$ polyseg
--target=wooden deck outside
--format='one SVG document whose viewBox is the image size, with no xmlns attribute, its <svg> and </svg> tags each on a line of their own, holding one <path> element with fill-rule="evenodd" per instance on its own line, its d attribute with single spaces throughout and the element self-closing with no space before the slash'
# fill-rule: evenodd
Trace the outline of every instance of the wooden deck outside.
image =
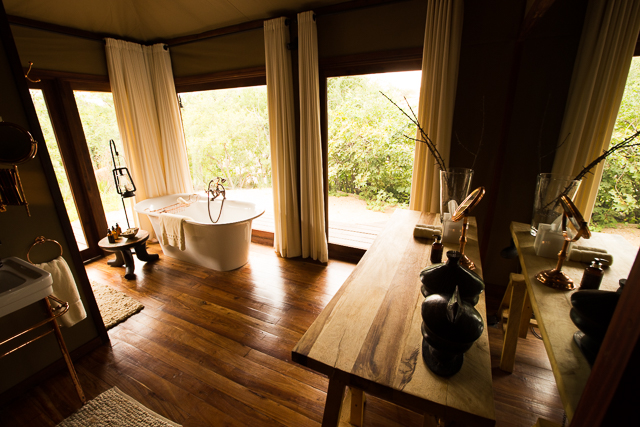
<svg viewBox="0 0 640 427">
<path fill-rule="evenodd" d="M 365 250 L 369 249 L 371 245 L 378 235 L 386 226 L 386 222 L 379 222 L 371 224 L 360 224 L 356 221 L 347 223 L 348 222 L 334 221 L 330 220 L 328 242 L 332 244 Z M 262 216 L 253 221 L 253 229 L 263 231 L 274 232 L 274 219 L 272 213 L 265 212 Z"/>
</svg>

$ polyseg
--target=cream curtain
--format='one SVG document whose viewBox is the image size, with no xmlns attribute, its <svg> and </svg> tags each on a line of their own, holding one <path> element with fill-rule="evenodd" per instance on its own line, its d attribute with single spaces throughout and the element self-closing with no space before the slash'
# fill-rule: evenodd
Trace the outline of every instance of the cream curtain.
<svg viewBox="0 0 640 427">
<path fill-rule="evenodd" d="M 422 76 L 419 105 L 418 120 L 427 134 L 435 144 L 448 166 L 458 71 L 459 55 L 464 13 L 462 0 L 428 0 L 422 68 Z M 417 142 L 413 170 L 410 209 L 431 212 L 439 212 L 439 170 L 433 157 L 424 143 Z"/>
<path fill-rule="evenodd" d="M 318 68 L 317 30 L 313 11 L 309 11 L 298 14 L 298 40 L 300 103 L 300 160 L 301 228 L 302 257 L 307 257 L 324 262 L 328 262 L 328 250 L 325 221 L 324 184 L 320 125 L 319 73 Z"/>
<path fill-rule="evenodd" d="M 269 123 L 272 167 L 272 178 L 275 224 L 274 247 L 282 257 L 295 257 L 301 255 L 301 244 L 297 189 L 297 154 L 295 132 L 293 81 L 290 55 L 286 47 L 289 40 L 289 33 L 284 17 L 265 21 L 264 26 L 266 71 Z"/>
<path fill-rule="evenodd" d="M 636 0 L 591 0 L 588 7 L 578 52 L 574 68 L 570 90 L 560 135 L 559 144 L 565 141 L 559 148 L 554 161 L 552 172 L 563 175 L 575 176 L 587 165 L 608 148 L 625 86 L 626 80 L 640 28 L 640 2 Z M 592 170 L 593 174 L 584 177 L 575 200 L 576 205 L 587 221 L 591 216 L 603 171 L 604 162 L 602 162 Z"/>
<path fill-rule="evenodd" d="M 133 43 L 112 39 L 106 39 L 106 51 L 108 70 L 118 125 L 123 142 L 127 163 L 137 188 L 136 197 L 137 201 L 168 194 L 193 191 L 188 165 L 184 137 L 173 80 L 169 54 L 161 45 L 146 47 Z M 141 227 L 153 234 L 151 225 L 146 217 L 138 217 L 133 213 Z"/>
</svg>

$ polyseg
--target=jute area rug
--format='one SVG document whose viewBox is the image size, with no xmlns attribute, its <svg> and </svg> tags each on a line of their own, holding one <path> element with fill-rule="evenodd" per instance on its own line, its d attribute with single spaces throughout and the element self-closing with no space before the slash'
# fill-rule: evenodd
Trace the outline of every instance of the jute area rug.
<svg viewBox="0 0 640 427">
<path fill-rule="evenodd" d="M 109 329 L 133 315 L 137 313 L 145 307 L 142 304 L 125 294 L 100 283 L 91 280 L 91 284 L 95 298 L 106 328 Z"/>
<path fill-rule="evenodd" d="M 75 413 L 58 425 L 58 427 L 167 427 L 179 427 L 180 425 L 173 422 L 152 411 L 121 391 L 117 387 L 113 387 L 87 403 Z"/>
</svg>

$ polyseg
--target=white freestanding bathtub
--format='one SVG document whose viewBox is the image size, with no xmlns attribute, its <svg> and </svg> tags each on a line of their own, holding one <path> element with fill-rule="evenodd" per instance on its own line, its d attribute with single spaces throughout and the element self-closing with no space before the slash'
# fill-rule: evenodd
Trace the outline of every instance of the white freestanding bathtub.
<svg viewBox="0 0 640 427">
<path fill-rule="evenodd" d="M 264 213 L 264 208 L 254 203 L 227 199 L 224 202 L 220 218 L 217 223 L 212 223 L 208 214 L 206 193 L 201 193 L 197 200 L 180 212 L 168 211 L 176 215 L 183 215 L 192 219 L 184 221 L 185 245 L 184 251 L 172 246 L 164 245 L 160 242 L 164 254 L 171 257 L 219 271 L 227 271 L 239 268 L 247 263 L 251 238 L 252 220 L 258 217 Z M 193 201 L 195 196 L 188 194 L 175 194 L 145 200 L 136 204 L 135 209 L 138 213 L 148 215 L 157 236 L 161 236 L 160 213 L 153 211 L 177 204 L 179 196 L 187 201 L 191 195 Z M 221 201 L 218 197 L 210 206 L 212 219 L 216 220 L 220 211 Z"/>
</svg>

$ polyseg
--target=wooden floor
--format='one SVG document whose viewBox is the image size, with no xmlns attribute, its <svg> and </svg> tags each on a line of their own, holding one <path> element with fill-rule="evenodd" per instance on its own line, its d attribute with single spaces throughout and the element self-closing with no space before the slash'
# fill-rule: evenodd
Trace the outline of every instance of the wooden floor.
<svg viewBox="0 0 640 427">
<path fill-rule="evenodd" d="M 89 399 L 115 386 L 156 412 L 186 426 L 297 426 L 320 425 L 328 382 L 326 378 L 291 362 L 291 349 L 352 271 L 355 265 L 331 260 L 328 265 L 278 258 L 270 247 L 252 243 L 249 263 L 236 271 L 220 273 L 162 256 L 158 262 L 146 264 L 136 260 L 136 281 L 123 279 L 123 269 L 106 265 L 111 256 L 86 265 L 89 278 L 124 292 L 146 305 L 142 311 L 109 331 L 111 342 L 76 362 L 80 380 Z M 520 341 L 514 374 L 506 375 L 498 369 L 502 330 L 489 326 L 497 426 L 532 426 L 539 415 L 560 423 L 563 414 L 559 397 L 542 342 L 532 337 Z M 79 408 L 80 404 L 68 374 L 64 370 L 0 409 L 0 426 L 54 426 Z M 365 426 L 421 426 L 422 416 L 373 398 L 368 398 L 365 410 Z M 149 246 L 149 253 L 159 253 L 158 244 Z"/>
</svg>

